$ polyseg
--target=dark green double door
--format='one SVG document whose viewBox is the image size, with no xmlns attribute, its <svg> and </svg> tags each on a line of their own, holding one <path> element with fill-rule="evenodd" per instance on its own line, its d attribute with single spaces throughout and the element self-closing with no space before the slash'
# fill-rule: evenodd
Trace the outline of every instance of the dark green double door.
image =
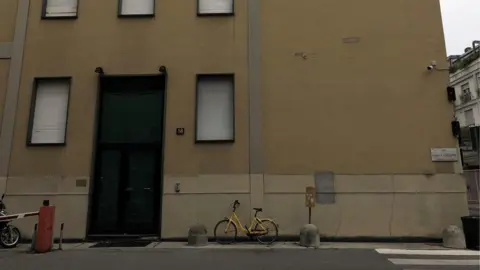
<svg viewBox="0 0 480 270">
<path fill-rule="evenodd" d="M 101 76 L 100 81 L 100 100 L 98 118 L 98 129 L 95 160 L 95 172 L 89 234 L 123 235 L 128 234 L 155 234 L 159 232 L 161 202 L 162 158 L 164 95 L 165 82 L 163 76 L 137 76 L 131 77 L 109 76 Z"/>
</svg>

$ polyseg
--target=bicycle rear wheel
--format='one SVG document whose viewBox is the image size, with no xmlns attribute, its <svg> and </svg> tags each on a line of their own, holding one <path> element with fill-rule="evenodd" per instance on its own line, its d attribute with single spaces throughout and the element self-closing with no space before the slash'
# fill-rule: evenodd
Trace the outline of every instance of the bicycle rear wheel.
<svg viewBox="0 0 480 270">
<path fill-rule="evenodd" d="M 277 238 L 278 236 L 278 225 L 274 222 L 271 220 L 261 220 L 261 227 L 259 223 L 258 222 L 255 226 L 255 230 L 257 231 L 261 231 L 266 230 L 266 234 L 258 235 L 257 238 L 258 241 L 263 244 L 270 244 L 274 242 Z"/>
<path fill-rule="evenodd" d="M 238 231 L 236 226 L 235 223 L 231 222 L 227 219 L 226 219 L 219 221 L 216 225 L 214 231 L 214 236 L 217 243 L 222 244 L 230 244 L 234 242 L 235 242 L 237 235 Z"/>
</svg>

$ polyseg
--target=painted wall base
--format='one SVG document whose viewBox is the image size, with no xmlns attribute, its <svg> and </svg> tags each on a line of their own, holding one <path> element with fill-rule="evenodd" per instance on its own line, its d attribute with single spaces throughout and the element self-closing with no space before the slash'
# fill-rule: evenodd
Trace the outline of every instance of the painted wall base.
<svg viewBox="0 0 480 270">
<path fill-rule="evenodd" d="M 324 204 L 318 204 L 312 210 L 312 223 L 319 228 L 322 239 L 337 239 L 366 241 L 370 238 L 375 239 L 440 239 L 442 230 L 449 225 L 461 226 L 460 217 L 468 214 L 465 181 L 461 175 L 453 174 L 431 175 L 336 175 L 334 181 L 334 200 Z M 201 223 L 207 226 L 209 236 L 213 236 L 213 229 L 217 221 L 230 214 L 230 204 L 235 200 L 239 200 L 241 205 L 237 212 L 242 222 L 249 222 L 253 214 L 252 207 L 263 207 L 264 211 L 260 216 L 271 217 L 279 224 L 279 234 L 283 237 L 298 235 L 299 229 L 308 221 L 308 211 L 305 205 L 304 187 L 314 185 L 314 177 L 309 175 L 203 175 L 195 177 L 176 177 L 166 175 L 164 179 L 164 191 L 162 208 L 161 238 L 166 239 L 186 239 L 190 225 Z M 8 178 L 6 203 L 10 212 L 36 211 L 44 200 L 49 199 L 57 208 L 55 230 L 55 236 L 59 235 L 60 224 L 65 222 L 64 239 L 86 239 L 89 197 L 87 187 L 77 188 L 74 184 L 76 177 L 67 177 L 60 180 L 53 178 L 16 178 Z M 14 222 L 20 229 L 25 238 L 30 238 L 36 219 L 30 218 Z M 174 188 L 175 183 L 180 183 L 181 189 L 179 193 L 175 193 Z"/>
</svg>

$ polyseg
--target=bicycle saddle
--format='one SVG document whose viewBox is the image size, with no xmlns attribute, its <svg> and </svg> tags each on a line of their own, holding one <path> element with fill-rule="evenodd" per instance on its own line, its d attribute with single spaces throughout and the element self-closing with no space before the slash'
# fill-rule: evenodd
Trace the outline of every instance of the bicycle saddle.
<svg viewBox="0 0 480 270">
<path fill-rule="evenodd" d="M 261 208 L 254 208 L 252 209 L 258 212 L 262 212 L 264 210 Z"/>
</svg>

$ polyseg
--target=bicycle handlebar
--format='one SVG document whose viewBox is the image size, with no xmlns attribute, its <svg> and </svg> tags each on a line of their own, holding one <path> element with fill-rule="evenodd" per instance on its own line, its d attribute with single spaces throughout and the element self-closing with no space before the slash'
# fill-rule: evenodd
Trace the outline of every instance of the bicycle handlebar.
<svg viewBox="0 0 480 270">
<path fill-rule="evenodd" d="M 237 200 L 235 200 L 233 204 L 233 207 L 232 207 L 234 211 L 239 205 L 240 207 L 240 202 Z"/>
</svg>

